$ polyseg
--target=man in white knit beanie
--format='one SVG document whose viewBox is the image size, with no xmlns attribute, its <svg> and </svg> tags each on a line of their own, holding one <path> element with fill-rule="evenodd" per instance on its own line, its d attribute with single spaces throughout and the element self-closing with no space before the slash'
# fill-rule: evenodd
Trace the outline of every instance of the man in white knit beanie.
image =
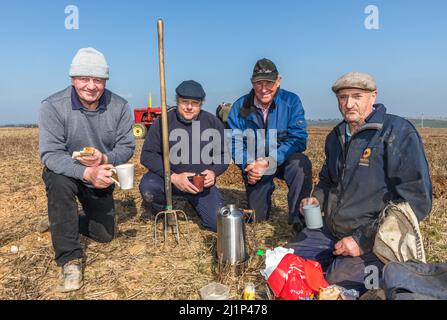
<svg viewBox="0 0 447 320">
<path fill-rule="evenodd" d="M 70 69 L 70 77 L 84 76 L 88 76 L 95 77 L 107 80 L 109 79 L 109 67 L 105 58 L 103 54 L 95 49 L 90 47 L 88 48 L 83 48 L 79 50 L 73 59 Z"/>
<path fill-rule="evenodd" d="M 115 230 L 115 218 L 113 196 L 114 185 L 111 177 L 113 168 L 128 161 L 132 157 L 135 146 L 135 142 L 132 132 L 132 115 L 127 101 L 105 88 L 106 82 L 109 78 L 109 67 L 103 54 L 92 48 L 84 48 L 79 50 L 73 59 L 70 69 L 71 85 L 65 89 L 49 97 L 42 102 L 39 120 L 39 150 L 41 159 L 44 165 L 43 178 L 46 186 L 50 227 L 57 266 L 62 266 L 61 282 L 58 287 L 59 291 L 65 292 L 77 290 L 82 286 L 82 266 L 83 250 L 80 240 L 80 234 L 102 243 L 109 242 L 113 239 Z M 79 215 L 76 197 L 81 204 L 84 214 Z M 90 150 L 90 154 L 79 153 L 83 150 Z"/>
<path fill-rule="evenodd" d="M 82 48 L 77 53 L 73 59 L 70 69 L 69 76 L 72 77 L 72 83 L 79 97 L 81 104 L 90 109 L 95 109 L 98 105 L 99 100 L 104 92 L 106 80 L 109 80 L 109 67 L 105 58 L 102 53 L 93 48 Z"/>
</svg>

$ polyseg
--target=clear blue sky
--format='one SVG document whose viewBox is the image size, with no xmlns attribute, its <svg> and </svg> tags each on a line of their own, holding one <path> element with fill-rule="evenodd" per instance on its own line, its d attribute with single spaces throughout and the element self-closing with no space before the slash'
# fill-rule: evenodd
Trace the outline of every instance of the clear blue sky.
<svg viewBox="0 0 447 320">
<path fill-rule="evenodd" d="M 68 70 L 72 59 L 78 48 L 92 46 L 104 53 L 110 65 L 111 77 L 108 88 L 128 99 L 132 107 L 146 105 L 149 92 L 153 93 L 153 104 L 159 104 L 159 82 L 156 23 L 158 18 L 163 18 L 165 25 L 165 55 L 168 104 L 173 104 L 175 87 L 183 80 L 193 79 L 202 83 L 207 94 L 206 109 L 213 112 L 220 101 L 232 102 L 249 91 L 252 68 L 257 59 L 266 57 L 274 61 L 283 77 L 282 87 L 300 95 L 309 119 L 339 117 L 336 101 L 330 89 L 333 82 L 344 73 L 350 71 L 366 71 L 375 76 L 379 89 L 379 101 L 385 104 L 391 113 L 407 116 L 447 116 L 447 107 L 444 94 L 447 90 L 447 1 L 362 0 L 326 1 L 273 0 L 217 1 L 208 0 L 110 1 L 17 0 L 0 2 L 0 29 L 1 49 L 0 68 L 1 124 L 36 122 L 41 100 L 69 85 Z M 367 16 L 363 11 L 371 3 L 379 8 L 379 30 L 367 30 L 363 24 Z M 64 11 L 67 5 L 76 5 L 80 12 L 79 30 L 65 30 L 65 20 L 67 15 Z"/>
</svg>

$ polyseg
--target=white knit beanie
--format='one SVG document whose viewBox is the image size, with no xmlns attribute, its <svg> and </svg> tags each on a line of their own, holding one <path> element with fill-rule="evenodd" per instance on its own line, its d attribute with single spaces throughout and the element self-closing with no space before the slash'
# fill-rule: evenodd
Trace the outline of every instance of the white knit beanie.
<svg viewBox="0 0 447 320">
<path fill-rule="evenodd" d="M 109 79 L 109 67 L 105 58 L 102 53 L 93 48 L 89 47 L 90 48 L 83 48 L 78 51 L 72 61 L 69 74 L 70 77 L 83 76 L 87 76 L 99 78 L 104 79 Z"/>
</svg>

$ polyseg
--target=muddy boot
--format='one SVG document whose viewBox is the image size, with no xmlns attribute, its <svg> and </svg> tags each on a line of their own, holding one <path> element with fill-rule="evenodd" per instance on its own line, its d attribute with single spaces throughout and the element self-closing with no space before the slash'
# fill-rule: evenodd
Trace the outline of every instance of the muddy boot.
<svg viewBox="0 0 447 320">
<path fill-rule="evenodd" d="M 295 236 L 296 236 L 306 227 L 300 222 L 296 222 L 292 224 L 292 229 Z"/>
<path fill-rule="evenodd" d="M 78 260 L 73 260 L 68 262 L 63 266 L 62 266 L 60 283 L 56 289 L 60 292 L 68 292 L 75 291 L 81 288 L 83 284 L 82 267 L 82 263 L 81 259 L 76 259 Z"/>
<path fill-rule="evenodd" d="M 304 219 L 304 217 L 300 216 L 297 217 L 289 218 L 288 224 L 292 226 L 292 231 L 294 234 L 294 236 L 296 236 L 306 227 Z"/>
<path fill-rule="evenodd" d="M 151 203 L 147 202 L 143 197 L 143 200 L 140 207 L 141 211 L 139 218 L 139 219 L 144 221 L 147 220 L 153 220 L 156 214 L 156 213 L 153 212 Z"/>
</svg>

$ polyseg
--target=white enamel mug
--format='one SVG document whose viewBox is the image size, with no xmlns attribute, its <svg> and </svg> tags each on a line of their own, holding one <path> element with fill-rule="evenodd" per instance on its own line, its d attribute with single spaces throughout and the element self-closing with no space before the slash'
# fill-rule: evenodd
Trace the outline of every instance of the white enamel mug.
<svg viewBox="0 0 447 320">
<path fill-rule="evenodd" d="M 134 180 L 134 164 L 123 164 L 121 165 L 114 167 L 116 168 L 110 169 L 115 173 L 116 173 L 118 177 L 118 181 L 112 178 L 111 178 L 121 190 L 128 190 L 133 188 Z"/>
</svg>

